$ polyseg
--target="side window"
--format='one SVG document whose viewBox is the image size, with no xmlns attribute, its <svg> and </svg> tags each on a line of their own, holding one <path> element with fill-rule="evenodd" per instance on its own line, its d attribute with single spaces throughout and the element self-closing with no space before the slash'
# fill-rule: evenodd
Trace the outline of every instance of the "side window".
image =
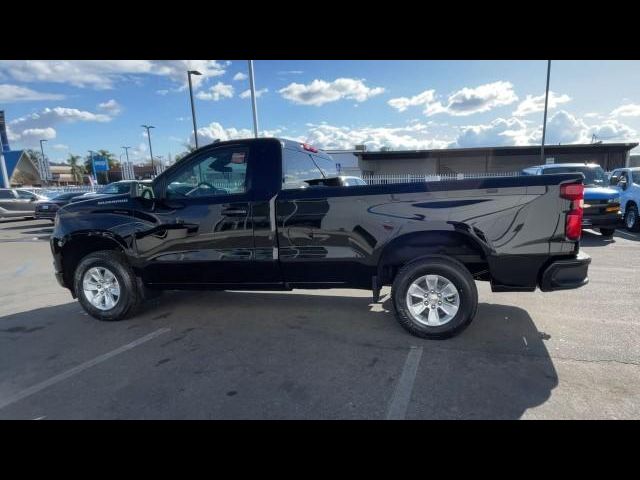
<svg viewBox="0 0 640 480">
<path fill-rule="evenodd" d="M 636 170 L 632 171 L 632 178 L 634 183 L 638 185 L 640 185 L 640 171 L 634 171 Z"/>
<path fill-rule="evenodd" d="M 31 200 L 37 198 L 35 195 L 29 192 L 22 190 L 17 190 L 18 198 L 21 199 Z"/>
<path fill-rule="evenodd" d="M 316 166 L 310 154 L 304 152 L 291 149 L 283 149 L 283 189 L 290 189 L 303 188 L 307 186 L 305 180 L 321 179 L 323 176 Z"/>
<path fill-rule="evenodd" d="M 246 178 L 248 154 L 248 148 L 239 147 L 216 150 L 190 163 L 173 173 L 168 182 L 166 194 L 168 198 L 190 198 L 208 196 L 215 196 L 244 193 L 246 189 Z"/>
<path fill-rule="evenodd" d="M 0 190 L 0 199 L 13 199 L 14 197 L 12 191 L 8 190 Z"/>
</svg>

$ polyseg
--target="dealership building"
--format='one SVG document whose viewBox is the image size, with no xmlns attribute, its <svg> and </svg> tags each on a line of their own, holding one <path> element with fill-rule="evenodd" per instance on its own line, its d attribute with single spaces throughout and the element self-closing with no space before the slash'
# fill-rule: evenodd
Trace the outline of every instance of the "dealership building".
<svg viewBox="0 0 640 480">
<path fill-rule="evenodd" d="M 388 175 L 409 174 L 420 175 L 470 173 L 500 173 L 519 172 L 524 168 L 544 163 L 598 163 L 606 171 L 630 165 L 630 151 L 639 145 L 637 143 L 594 143 L 594 144 L 548 145 L 544 147 L 544 161 L 541 160 L 541 146 L 488 147 L 484 148 L 462 148 L 427 150 L 412 150 L 394 151 L 390 150 L 368 151 L 361 146 L 353 150 L 327 150 L 340 166 L 340 171 L 346 175 Z"/>
</svg>

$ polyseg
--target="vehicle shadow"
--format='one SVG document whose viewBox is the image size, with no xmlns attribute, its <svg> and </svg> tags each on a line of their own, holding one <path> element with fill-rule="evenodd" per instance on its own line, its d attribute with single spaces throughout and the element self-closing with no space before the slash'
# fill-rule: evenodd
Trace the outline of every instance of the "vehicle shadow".
<svg viewBox="0 0 640 480">
<path fill-rule="evenodd" d="M 605 237 L 600 234 L 593 231 L 587 230 L 583 230 L 582 235 L 580 242 L 581 246 L 585 246 L 589 247 L 596 246 L 606 246 L 617 243 L 615 239 L 617 234 L 614 234 L 614 237 Z"/>
<path fill-rule="evenodd" d="M 519 419 L 527 410 L 545 403 L 558 383 L 557 373 L 545 343 L 551 336 L 538 330 L 528 311 L 510 305 L 480 303 L 476 317 L 470 326 L 458 336 L 445 340 L 427 340 L 412 336 L 396 322 L 389 294 L 385 295 L 380 303 L 372 303 L 371 298 L 339 295 L 329 296 L 330 290 L 319 294 L 264 292 L 227 292 L 192 293 L 171 292 L 158 302 L 157 310 L 161 310 L 168 300 L 176 310 L 186 301 L 192 309 L 204 311 L 212 305 L 219 306 L 228 318 L 223 328 L 257 328 L 289 335 L 294 331 L 293 341 L 297 341 L 296 336 L 310 336 L 314 345 L 324 342 L 345 344 L 355 348 L 364 347 L 373 351 L 401 351 L 403 362 L 410 347 L 423 347 L 423 355 L 408 416 L 412 418 L 430 419 L 459 418 Z M 395 379 L 400 375 L 402 364 L 398 364 Z M 240 306 L 241 313 L 232 312 Z"/>
<path fill-rule="evenodd" d="M 75 302 L 0 317 L 0 348 L 12 361 L 3 368 L 37 371 L 46 359 L 65 351 L 68 343 L 93 344 L 98 352 L 102 343 L 127 331 L 132 334 L 168 326 L 174 331 L 196 331 L 197 345 L 215 350 L 215 345 L 224 345 L 224 351 L 248 352 L 245 361 L 279 355 L 278 364 L 307 365 L 311 362 L 321 369 L 330 369 L 339 382 L 355 376 L 360 380 L 352 385 L 354 396 L 376 398 L 384 405 L 390 400 L 410 347 L 422 347 L 422 358 L 414 386 L 407 418 L 426 419 L 454 418 L 481 419 L 518 419 L 529 409 L 545 403 L 558 381 L 553 362 L 543 342 L 550 337 L 539 331 L 526 311 L 514 306 L 480 303 L 475 321 L 457 337 L 440 341 L 427 340 L 411 336 L 396 322 L 388 295 L 379 303 L 372 303 L 370 297 L 350 296 L 342 291 L 339 295 L 272 292 L 166 292 L 158 298 L 148 301 L 139 315 L 123 322 L 98 322 L 80 312 L 79 305 Z M 302 386 L 309 382 L 305 368 L 289 368 L 286 375 Z M 347 365 L 336 365 L 335 351 L 344 352 L 354 360 Z M 242 381 L 259 385 L 260 379 L 247 372 Z M 332 384 L 327 384 L 321 395 L 332 398 Z M 375 379 L 388 378 L 388 386 L 381 390 Z M 359 365 L 370 358 L 380 359 L 363 369 Z M 380 418 L 375 412 L 360 412 L 361 417 Z M 184 357 L 197 354 L 186 348 L 178 354 Z M 287 348 L 283 345 L 308 346 L 301 349 Z M 314 358 L 299 358 L 304 350 Z M 137 364 L 130 369 L 147 368 Z M 265 401 L 257 396 L 251 402 Z"/>
<path fill-rule="evenodd" d="M 31 224 L 24 224 L 16 226 L 11 226 L 3 227 L 5 226 L 0 226 L 0 230 L 16 230 L 36 228 L 47 228 L 52 231 L 53 227 L 52 222 L 47 221 L 43 223 Z M 26 222 L 23 220 L 18 220 L 21 222 Z M 8 222 L 2 222 L 0 225 L 2 225 L 2 223 L 10 223 Z"/>
</svg>

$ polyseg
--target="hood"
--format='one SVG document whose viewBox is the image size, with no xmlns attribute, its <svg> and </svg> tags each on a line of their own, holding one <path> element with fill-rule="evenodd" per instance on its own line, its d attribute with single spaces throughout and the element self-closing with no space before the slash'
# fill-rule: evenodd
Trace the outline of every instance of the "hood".
<svg viewBox="0 0 640 480">
<path fill-rule="evenodd" d="M 616 189 L 609 187 L 585 187 L 584 194 L 584 200 L 595 200 L 618 199 L 621 193 Z"/>
<path fill-rule="evenodd" d="M 111 195 L 94 195 L 86 197 L 84 196 L 74 198 L 72 201 L 63 206 L 60 211 L 62 213 L 67 213 L 80 211 L 89 209 L 90 210 L 97 208 L 101 210 L 103 209 L 108 210 L 116 208 L 120 205 L 125 204 L 129 202 L 129 194 L 121 194 L 115 195 Z"/>
</svg>

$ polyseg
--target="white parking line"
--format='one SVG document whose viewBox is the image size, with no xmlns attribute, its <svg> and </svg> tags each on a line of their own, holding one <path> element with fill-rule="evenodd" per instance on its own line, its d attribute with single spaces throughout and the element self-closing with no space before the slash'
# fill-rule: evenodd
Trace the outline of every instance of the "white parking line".
<svg viewBox="0 0 640 480">
<path fill-rule="evenodd" d="M 626 232 L 621 230 L 616 230 L 616 234 L 621 234 L 625 236 L 629 237 L 636 240 L 640 238 L 639 237 L 631 233 Z"/>
<path fill-rule="evenodd" d="M 400 377 L 396 386 L 392 399 L 388 408 L 386 420 L 404 420 L 410 401 L 416 375 L 423 351 L 423 347 L 411 347 L 409 352 Z"/>
<path fill-rule="evenodd" d="M 83 371 L 146 342 L 170 331 L 170 328 L 162 328 L 120 347 L 81 364 L 57 375 L 6 398 L 0 398 L 0 409 L 30 396 Z"/>
</svg>

